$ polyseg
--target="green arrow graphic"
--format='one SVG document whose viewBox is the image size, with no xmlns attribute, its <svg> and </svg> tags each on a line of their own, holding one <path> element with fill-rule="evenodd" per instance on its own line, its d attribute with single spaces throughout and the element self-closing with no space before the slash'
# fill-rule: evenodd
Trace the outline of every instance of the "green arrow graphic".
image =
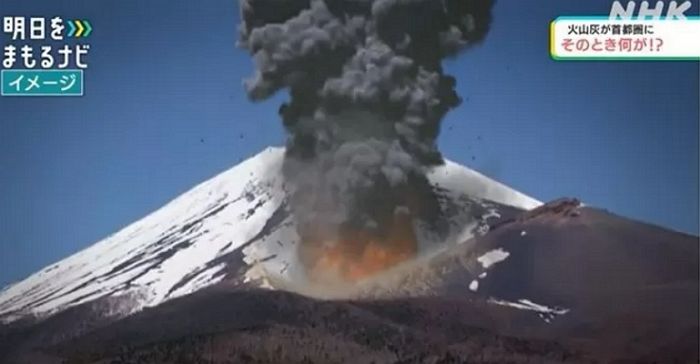
<svg viewBox="0 0 700 364">
<path fill-rule="evenodd" d="M 82 20 L 82 22 L 85 27 L 85 31 L 83 35 L 83 37 L 88 37 L 91 33 L 92 31 L 92 27 L 89 21 L 87 20 Z"/>
</svg>

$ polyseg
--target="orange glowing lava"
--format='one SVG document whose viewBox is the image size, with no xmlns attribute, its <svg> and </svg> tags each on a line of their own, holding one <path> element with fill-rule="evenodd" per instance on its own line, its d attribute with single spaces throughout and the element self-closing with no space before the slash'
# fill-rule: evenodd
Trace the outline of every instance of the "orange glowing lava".
<svg viewBox="0 0 700 364">
<path fill-rule="evenodd" d="M 339 239 L 330 244 L 323 242 L 315 245 L 317 250 L 315 261 L 311 264 L 310 275 L 312 279 L 320 281 L 339 278 L 346 281 L 355 282 L 379 273 L 416 256 L 417 250 L 417 243 L 411 220 L 406 216 L 396 217 L 386 237 L 379 239 L 362 232 L 346 233 Z"/>
</svg>

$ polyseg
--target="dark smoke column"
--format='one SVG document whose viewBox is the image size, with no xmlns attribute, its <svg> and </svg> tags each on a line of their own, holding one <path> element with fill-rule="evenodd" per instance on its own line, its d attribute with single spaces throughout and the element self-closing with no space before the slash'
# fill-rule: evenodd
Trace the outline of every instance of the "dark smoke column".
<svg viewBox="0 0 700 364">
<path fill-rule="evenodd" d="M 280 107 L 280 114 L 289 136 L 284 169 L 287 180 L 292 189 L 290 205 L 300 227 L 300 234 L 307 240 L 332 240 L 346 231 L 364 231 L 381 238 L 389 231 L 397 214 L 418 218 L 430 210 L 430 194 L 425 175 L 427 169 L 443 162 L 435 143 L 445 114 L 460 103 L 453 77 L 444 74 L 440 61 L 482 40 L 490 27 L 491 0 L 241 0 L 240 46 L 252 53 L 256 68 L 255 74 L 244 83 L 251 100 L 263 100 L 282 89 L 289 89 L 290 101 Z"/>
</svg>

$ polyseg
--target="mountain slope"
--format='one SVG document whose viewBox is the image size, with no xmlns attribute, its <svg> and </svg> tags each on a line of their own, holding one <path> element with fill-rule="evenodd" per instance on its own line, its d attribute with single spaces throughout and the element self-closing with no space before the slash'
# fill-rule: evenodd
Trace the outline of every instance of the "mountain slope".
<svg viewBox="0 0 700 364">
<path fill-rule="evenodd" d="M 226 279 L 241 284 L 268 286 L 272 275 L 276 281 L 293 282 L 303 280 L 303 273 L 296 262 L 296 231 L 285 205 L 286 194 L 280 172 L 284 150 L 280 148 L 270 148 L 235 167 L 195 187 L 149 215 L 90 247 L 43 269 L 27 278 L 0 291 L 0 319 L 7 322 L 26 317 L 44 317 L 77 305 L 103 298 L 110 298 L 109 315 L 122 316 L 176 297 L 188 294 Z M 438 194 L 443 197 L 444 209 L 450 216 L 450 228 L 439 240 L 461 242 L 476 234 L 485 232 L 485 221 L 503 214 L 505 210 L 528 209 L 537 206 L 539 202 L 467 168 L 452 162 L 431 171 L 430 178 Z"/>
<path fill-rule="evenodd" d="M 345 362 L 412 363 L 416 362 L 537 363 L 698 363 L 699 267 L 699 238 L 627 219 L 567 198 L 543 204 L 452 162 L 435 170 L 429 176 L 446 222 L 442 231 L 421 232 L 421 255 L 373 277 L 345 287 L 339 285 L 316 287 L 306 279 L 296 256 L 297 232 L 285 202 L 286 194 L 279 172 L 284 150 L 270 149 L 192 189 L 157 211 L 112 236 L 0 292 L 0 313 L 8 323 L 0 326 L 0 359 L 16 363 L 249 362 Z"/>
<path fill-rule="evenodd" d="M 698 363 L 698 238 L 622 218 L 600 210 L 582 206 L 575 200 L 562 199 L 504 219 L 491 219 L 489 232 L 394 269 L 364 283 L 353 300 L 321 300 L 282 291 L 237 286 L 224 281 L 121 319 L 105 319 L 99 313 L 99 300 L 70 308 L 38 323 L 0 331 L 0 357 L 7 356 L 9 362 L 132 363 L 136 362 L 279 363 L 373 362 L 382 363 Z M 384 292 L 378 300 L 375 290 Z"/>
</svg>

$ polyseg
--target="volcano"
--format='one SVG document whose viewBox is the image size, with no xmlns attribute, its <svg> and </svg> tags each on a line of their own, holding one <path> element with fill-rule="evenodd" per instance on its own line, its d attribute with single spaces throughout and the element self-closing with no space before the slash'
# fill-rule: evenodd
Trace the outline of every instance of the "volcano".
<svg viewBox="0 0 700 364">
<path fill-rule="evenodd" d="M 347 254 L 329 246 L 319 251 L 311 263 L 305 262 L 295 221 L 289 209 L 287 187 L 281 172 L 285 149 L 270 148 L 192 189 L 156 211 L 99 242 L 0 291 L 0 361 L 21 363 L 88 362 L 215 362 L 362 362 L 395 363 L 432 362 L 698 362 L 698 238 L 631 220 L 587 206 L 572 198 L 543 203 L 452 161 L 435 168 L 427 176 L 439 204 L 441 222 L 429 229 L 408 221 L 397 221 L 398 230 L 385 237 L 389 245 L 357 233 L 346 238 L 363 242 L 357 252 Z M 327 280 L 334 273 L 343 279 Z"/>
</svg>

